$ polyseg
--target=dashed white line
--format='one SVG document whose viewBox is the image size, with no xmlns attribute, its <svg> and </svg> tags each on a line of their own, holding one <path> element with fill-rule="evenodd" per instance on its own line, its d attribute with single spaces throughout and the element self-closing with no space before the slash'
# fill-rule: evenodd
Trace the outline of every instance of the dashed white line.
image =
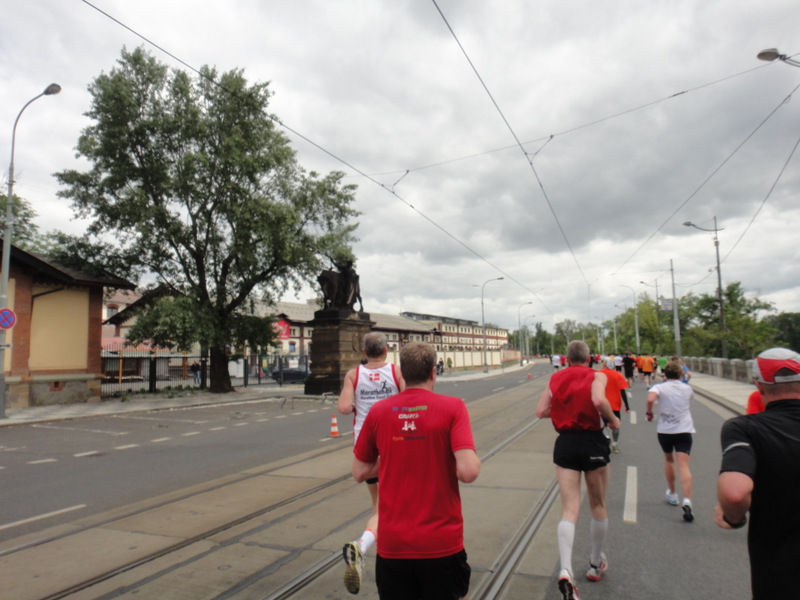
<svg viewBox="0 0 800 600">
<path fill-rule="evenodd" d="M 495 393 L 500 391 L 506 388 L 504 387 L 506 386 L 502 386 L 497 388 L 496 388 L 492 390 L 492 393 Z"/>
<path fill-rule="evenodd" d="M 158 438 L 151 440 L 151 443 L 160 443 L 171 440 L 171 437 L 161 437 L 163 438 Z"/>
<path fill-rule="evenodd" d="M 73 454 L 73 457 L 78 458 L 96 455 L 100 453 L 99 452 L 95 450 L 90 450 L 92 451 L 89 451 Z"/>
<path fill-rule="evenodd" d="M 10 523 L 4 525 L 0 525 L 0 530 L 10 529 L 14 527 L 50 517 L 81 509 L 86 507 L 85 503 L 44 514 L 18 521 Z"/>
<path fill-rule="evenodd" d="M 219 426 L 217 427 L 209 428 L 209 431 L 218 431 L 226 429 L 226 427 L 224 426 Z"/>
<path fill-rule="evenodd" d="M 130 444 L 126 445 L 118 446 L 114 447 L 115 450 L 125 450 L 134 448 L 139 447 L 139 444 Z"/>
<path fill-rule="evenodd" d="M 285 418 L 288 416 L 286 415 L 278 415 L 274 418 L 279 419 Z"/>
<path fill-rule="evenodd" d="M 623 515 L 623 522 L 632 523 L 637 523 L 638 483 L 637 467 L 633 466 L 628 466 L 627 471 L 624 508 Z"/>
<path fill-rule="evenodd" d="M 25 464 L 33 465 L 49 463 L 57 462 L 57 459 L 53 458 L 46 458 L 48 459 L 43 459 L 31 461 L 29 461 Z"/>
<path fill-rule="evenodd" d="M 257 419 L 256 422 L 265 422 L 269 420 L 268 418 L 264 418 L 260 419 Z"/>
<path fill-rule="evenodd" d="M 198 435 L 202 432 L 199 431 L 195 431 L 193 432 L 189 432 L 181 434 L 183 438 L 184 437 L 188 437 L 191 436 Z"/>
<path fill-rule="evenodd" d="M 247 422 L 240 422 L 233 425 L 236 427 L 240 427 L 245 426 L 250 424 Z"/>
<path fill-rule="evenodd" d="M 637 415 L 636 411 L 631 411 L 630 414 L 630 423 L 633 425 L 637 424 Z"/>
</svg>

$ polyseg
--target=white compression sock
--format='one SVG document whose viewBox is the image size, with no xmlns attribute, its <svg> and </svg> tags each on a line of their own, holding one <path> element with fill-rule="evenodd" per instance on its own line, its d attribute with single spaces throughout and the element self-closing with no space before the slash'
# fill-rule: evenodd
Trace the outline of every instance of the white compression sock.
<svg viewBox="0 0 800 600">
<path fill-rule="evenodd" d="M 361 537 L 358 541 L 359 546 L 363 555 L 365 555 L 369 549 L 376 540 L 376 536 L 374 534 L 371 530 L 365 530 Z"/>
<path fill-rule="evenodd" d="M 561 569 L 567 569 L 572 576 L 573 572 L 571 559 L 575 532 L 575 524 L 567 520 L 561 520 L 558 525 L 557 532 L 559 551 L 560 555 Z"/>
<path fill-rule="evenodd" d="M 591 519 L 590 531 L 592 544 L 592 549 L 590 559 L 591 564 L 595 566 L 600 566 L 601 559 L 600 555 L 603 549 L 606 535 L 608 528 L 608 519 L 602 520 Z"/>
</svg>

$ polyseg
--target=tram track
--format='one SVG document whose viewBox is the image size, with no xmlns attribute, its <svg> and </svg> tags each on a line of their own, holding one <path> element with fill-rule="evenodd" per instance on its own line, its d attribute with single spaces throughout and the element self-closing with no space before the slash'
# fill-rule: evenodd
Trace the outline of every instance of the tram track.
<svg viewBox="0 0 800 600">
<path fill-rule="evenodd" d="M 300 518 L 319 526 L 319 508 L 347 503 L 357 485 L 345 469 L 346 457 L 335 462 L 341 468 L 326 473 L 323 481 L 253 510 L 234 515 L 212 527 L 203 528 L 135 558 L 91 574 L 34 598 L 44 600 L 96 598 L 103 599 L 138 593 L 160 577 L 171 578 L 195 561 L 207 560 L 216 550 L 221 554 L 235 545 L 280 546 L 274 535 L 264 535 L 265 530 L 287 519 Z M 176 495 L 168 499 L 118 512 L 113 516 L 83 524 L 70 531 L 28 542 L 0 552 L 2 558 L 36 554 L 37 550 L 60 544 L 66 546 L 81 535 L 104 529 L 120 530 L 130 526 L 123 524 L 184 503 L 197 502 L 211 494 L 219 495 L 238 486 L 251 485 L 254 480 L 274 475 L 284 477 L 293 469 L 314 471 L 313 465 L 322 460 L 331 460 L 331 453 L 348 455 L 349 442 L 308 453 L 300 458 L 249 471 L 191 492 Z M 306 566 L 288 577 L 292 555 L 284 553 L 277 562 L 263 566 L 232 584 L 221 585 L 215 599 L 232 598 L 253 598 L 272 600 L 300 597 L 314 583 L 341 566 L 340 545 L 326 552 L 313 544 L 296 554 L 305 556 Z M 469 405 L 474 408 L 473 427 L 482 460 L 487 463 L 502 456 L 503 451 L 532 430 L 541 421 L 521 416 L 534 413 L 528 394 L 510 389 Z M 502 578 L 537 529 L 551 502 L 540 501 L 529 514 L 520 529 L 501 554 L 479 590 L 493 590 L 502 585 Z M 333 532 L 347 528 L 350 523 L 363 521 L 368 511 L 360 511 L 328 527 Z M 324 538 L 326 531 L 320 531 L 314 536 Z M 552 481 L 546 497 L 552 496 Z M 311 555 L 322 557 L 317 560 L 308 560 Z M 208 549 L 198 553 L 199 546 Z M 196 557 L 186 559 L 187 553 Z"/>
</svg>

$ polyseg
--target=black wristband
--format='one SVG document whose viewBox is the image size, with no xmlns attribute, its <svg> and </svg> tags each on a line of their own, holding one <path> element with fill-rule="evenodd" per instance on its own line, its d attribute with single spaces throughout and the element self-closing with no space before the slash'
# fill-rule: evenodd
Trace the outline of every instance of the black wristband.
<svg viewBox="0 0 800 600">
<path fill-rule="evenodd" d="M 741 522 L 735 524 L 728 520 L 726 516 L 723 514 L 722 518 L 724 522 L 734 529 L 739 529 L 743 527 L 747 524 L 747 519 L 746 515 L 742 518 Z"/>
</svg>

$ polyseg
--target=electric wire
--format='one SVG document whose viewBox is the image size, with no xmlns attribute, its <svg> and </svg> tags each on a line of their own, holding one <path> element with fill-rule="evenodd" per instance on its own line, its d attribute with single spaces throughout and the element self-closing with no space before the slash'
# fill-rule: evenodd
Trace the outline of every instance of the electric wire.
<svg viewBox="0 0 800 600">
<path fill-rule="evenodd" d="M 534 175 L 549 209 L 567 247 L 574 260 L 575 264 L 587 285 L 590 284 L 581 266 L 576 254 L 562 225 L 540 177 L 533 163 L 532 159 L 528 154 L 513 128 L 508 121 L 500 107 L 461 43 L 438 4 L 435 0 L 431 0 L 474 73 L 503 121 L 525 157 Z"/>
<path fill-rule="evenodd" d="M 339 162 L 389 193 L 426 221 L 473 255 L 533 295 L 541 302 L 536 293 L 527 286 L 506 272 L 434 220 L 419 210 L 412 204 L 394 191 L 394 186 L 400 181 L 398 180 L 390 187 L 385 185 L 355 166 L 272 115 L 266 114 L 268 118 L 297 137 Z M 166 49 L 106 12 L 102 10 L 87 0 L 80 0 L 85 4 L 89 6 L 152 46 L 227 93 L 236 97 L 236 93 L 209 77 L 193 66 Z"/>
<path fill-rule="evenodd" d="M 694 198 L 706 185 L 738 152 L 774 115 L 777 111 L 789 101 L 794 93 L 800 88 L 800 83 L 789 94 L 786 98 L 777 105 L 722 161 L 700 184 L 682 203 L 678 205 L 675 209 L 642 243 L 616 270 L 613 274 L 615 274 L 627 264 L 674 218 L 676 214 Z"/>
</svg>

